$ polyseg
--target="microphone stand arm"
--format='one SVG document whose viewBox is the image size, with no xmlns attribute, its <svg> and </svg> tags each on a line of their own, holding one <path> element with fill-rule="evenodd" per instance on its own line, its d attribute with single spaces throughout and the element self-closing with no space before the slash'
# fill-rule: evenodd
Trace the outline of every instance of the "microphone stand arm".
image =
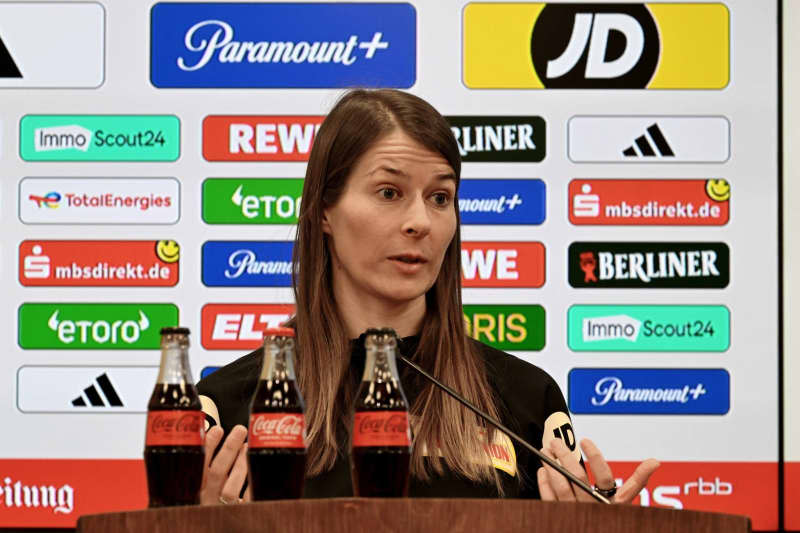
<svg viewBox="0 0 800 533">
<path fill-rule="evenodd" d="M 448 386 L 442 383 L 420 367 L 398 352 L 397 357 L 432 383 L 477 415 L 494 426 L 533 453 L 542 461 L 546 463 L 564 476 L 572 483 L 577 486 L 592 497 L 599 502 L 607 504 L 611 503 L 607 498 L 600 494 L 593 488 L 570 472 L 563 467 L 557 462 L 541 452 L 503 424 L 482 411 L 473 405 Z"/>
</svg>

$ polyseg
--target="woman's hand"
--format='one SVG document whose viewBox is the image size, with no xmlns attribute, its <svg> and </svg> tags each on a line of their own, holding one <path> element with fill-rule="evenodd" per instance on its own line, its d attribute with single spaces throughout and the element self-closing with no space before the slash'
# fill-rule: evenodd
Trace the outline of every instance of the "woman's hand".
<svg viewBox="0 0 800 533">
<path fill-rule="evenodd" d="M 251 500 L 249 486 L 243 499 L 238 498 L 247 476 L 247 446 L 245 442 L 248 432 L 244 426 L 236 425 L 232 429 L 216 456 L 212 455 L 225 434 L 220 426 L 211 427 L 206 433 L 205 442 L 205 460 L 202 486 L 200 496 L 200 503 L 205 505 L 209 504 L 234 503 Z"/>
<path fill-rule="evenodd" d="M 538 483 L 541 499 L 545 501 L 596 501 L 589 495 L 579 488 L 575 488 L 565 477 L 545 463 L 537 472 Z M 613 503 L 630 503 L 646 485 L 651 475 L 661 465 L 654 459 L 648 459 L 640 463 L 628 480 L 619 488 L 614 496 L 608 499 Z M 583 439 L 580 443 L 581 448 L 595 480 L 596 486 L 602 489 L 609 489 L 615 486 L 615 479 L 608 464 L 595 444 L 590 439 Z M 552 439 L 549 448 L 540 450 L 553 459 L 557 459 L 563 467 L 587 483 L 589 482 L 586 472 L 561 439 Z"/>
</svg>

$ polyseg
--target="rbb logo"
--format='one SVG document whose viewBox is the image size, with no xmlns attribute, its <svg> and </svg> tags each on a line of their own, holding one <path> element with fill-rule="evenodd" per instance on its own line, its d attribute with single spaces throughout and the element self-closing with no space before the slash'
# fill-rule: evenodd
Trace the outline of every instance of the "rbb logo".
<svg viewBox="0 0 800 533">
<path fill-rule="evenodd" d="M 646 488 L 642 489 L 639 495 L 640 501 L 640 505 L 645 506 L 658 505 L 680 509 L 684 509 L 684 502 L 678 497 L 683 496 L 729 496 L 733 494 L 733 483 L 722 481 L 718 476 L 711 480 L 707 480 L 699 476 L 697 481 L 688 482 L 682 485 L 660 485 L 652 489 L 652 501 L 650 491 Z M 617 479 L 617 484 L 622 485 L 622 479 Z"/>
<path fill-rule="evenodd" d="M 463 287 L 508 287 L 531 288 L 541 287 L 544 283 L 545 273 L 545 249 L 543 243 L 533 242 L 463 242 L 461 251 L 462 283 Z"/>
<path fill-rule="evenodd" d="M 615 4 L 547 4 L 536 21 L 531 38 L 531 56 L 536 73 L 546 88 L 645 88 L 653 76 L 659 61 L 660 45 L 658 29 L 652 15 L 645 5 Z"/>
<path fill-rule="evenodd" d="M 294 304 L 208 304 L 202 308 L 202 328 L 201 343 L 205 349 L 228 349 L 233 350 L 260 348 L 265 329 L 279 326 L 289 319 L 294 312 Z"/>
</svg>

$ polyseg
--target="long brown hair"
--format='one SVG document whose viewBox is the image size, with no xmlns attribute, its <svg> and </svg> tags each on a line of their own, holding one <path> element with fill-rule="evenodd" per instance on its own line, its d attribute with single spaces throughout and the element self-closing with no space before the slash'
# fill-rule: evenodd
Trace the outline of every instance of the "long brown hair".
<svg viewBox="0 0 800 533">
<path fill-rule="evenodd" d="M 345 94 L 326 117 L 315 138 L 306 172 L 293 257 L 295 267 L 293 281 L 297 310 L 293 323 L 297 331 L 297 378 L 305 399 L 308 434 L 307 475 L 314 476 L 332 467 L 344 444 L 337 440 L 337 427 L 347 420 L 355 391 L 349 379 L 350 344 L 334 298 L 331 273 L 331 259 L 322 225 L 323 209 L 336 203 L 357 160 L 376 140 L 398 128 L 427 148 L 442 155 L 452 167 L 458 184 L 461 166 L 458 146 L 446 120 L 429 104 L 416 96 L 396 90 L 352 90 Z M 461 296 L 460 253 L 460 225 L 457 200 L 453 202 L 457 222 L 455 235 L 448 247 L 437 279 L 426 295 L 426 313 L 414 360 L 484 410 L 497 417 L 498 411 L 482 358 L 475 352 L 465 333 Z M 484 450 L 487 434 L 493 437 L 493 431 L 460 405 L 429 385 L 424 387 L 409 409 L 415 423 L 416 442 L 411 461 L 412 475 L 425 481 L 433 474 L 442 474 L 444 465 L 456 474 L 475 481 L 493 483 L 500 489 L 498 478 Z M 423 447 L 431 457 L 426 462 Z"/>
</svg>

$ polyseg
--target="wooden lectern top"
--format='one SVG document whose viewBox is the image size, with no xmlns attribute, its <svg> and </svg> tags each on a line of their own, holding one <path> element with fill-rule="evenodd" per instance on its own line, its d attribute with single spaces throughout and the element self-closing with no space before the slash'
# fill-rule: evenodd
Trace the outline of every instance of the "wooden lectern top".
<svg viewBox="0 0 800 533">
<path fill-rule="evenodd" d="M 230 505 L 172 507 L 129 512 L 89 515 L 79 518 L 77 532 L 82 533 L 200 533 L 211 532 L 342 533 L 385 531 L 409 533 L 434 531 L 465 532 L 473 533 L 483 531 L 561 533 L 607 532 L 654 533 L 749 533 L 751 526 L 749 517 L 705 512 L 651 508 L 627 505 L 602 505 L 590 503 L 544 502 L 536 500 L 458 499 L 391 499 L 336 498 L 291 500 Z"/>
</svg>

